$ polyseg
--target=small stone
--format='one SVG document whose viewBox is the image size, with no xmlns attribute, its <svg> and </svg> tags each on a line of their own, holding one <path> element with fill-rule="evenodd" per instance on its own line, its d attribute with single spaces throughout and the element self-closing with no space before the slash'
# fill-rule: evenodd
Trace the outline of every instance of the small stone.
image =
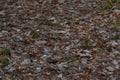
<svg viewBox="0 0 120 80">
<path fill-rule="evenodd" d="M 17 69 L 14 67 L 12 67 L 8 70 L 11 72 L 15 71 Z"/>
<path fill-rule="evenodd" d="M 87 59 L 82 59 L 81 63 L 83 64 L 87 64 Z"/>
<path fill-rule="evenodd" d="M 38 45 L 42 45 L 46 43 L 46 41 L 36 41 L 35 44 Z"/>
<path fill-rule="evenodd" d="M 70 51 L 71 47 L 69 46 L 68 45 L 65 49 L 66 51 Z"/>
<path fill-rule="evenodd" d="M 46 61 L 47 57 L 47 55 L 43 55 L 42 57 L 41 55 L 41 59 L 44 61 Z"/>
<path fill-rule="evenodd" d="M 93 51 L 90 50 L 83 50 L 84 53 L 89 54 Z"/>
<path fill-rule="evenodd" d="M 0 15 L 4 15 L 5 13 L 5 11 L 0 11 Z"/>
<path fill-rule="evenodd" d="M 21 64 L 23 65 L 28 64 L 30 64 L 31 60 L 30 62 L 30 59 L 24 59 Z"/>
<path fill-rule="evenodd" d="M 50 50 L 46 48 L 44 48 L 44 51 L 43 51 L 45 55 L 47 55 L 51 54 Z"/>
<path fill-rule="evenodd" d="M 110 42 L 112 46 L 115 46 L 119 44 L 116 42 L 116 41 L 112 41 Z"/>
<path fill-rule="evenodd" d="M 36 69 L 36 73 L 37 71 L 38 73 L 42 71 L 43 70 L 39 67 L 37 67 Z"/>
<path fill-rule="evenodd" d="M 64 67 L 67 67 L 67 63 L 65 62 L 61 62 L 63 63 L 58 64 L 58 68 L 61 70 L 63 70 Z"/>
<path fill-rule="evenodd" d="M 20 36 L 16 36 L 17 39 L 21 41 L 24 39 Z"/>
</svg>

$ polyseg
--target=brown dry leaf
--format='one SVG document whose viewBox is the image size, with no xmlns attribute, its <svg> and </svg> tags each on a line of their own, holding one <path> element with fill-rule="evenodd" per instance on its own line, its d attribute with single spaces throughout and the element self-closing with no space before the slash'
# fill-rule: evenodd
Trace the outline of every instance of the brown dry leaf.
<svg viewBox="0 0 120 80">
<path fill-rule="evenodd" d="M 58 0 L 52 0 L 52 4 L 57 4 L 58 2 Z"/>
<path fill-rule="evenodd" d="M 65 11 L 62 9 L 61 11 L 60 9 L 60 14 L 64 16 L 66 15 Z"/>
<path fill-rule="evenodd" d="M 6 80 L 13 80 L 11 79 L 7 77 Z"/>
<path fill-rule="evenodd" d="M 42 74 L 46 76 L 49 76 L 50 74 L 50 72 L 43 72 Z"/>
<path fill-rule="evenodd" d="M 118 19 L 120 19 L 120 14 L 117 14 L 116 17 Z"/>
<path fill-rule="evenodd" d="M 12 36 L 12 33 L 10 32 L 8 32 L 8 36 Z"/>
<path fill-rule="evenodd" d="M 26 76 L 32 76 L 32 73 L 26 73 Z"/>
<path fill-rule="evenodd" d="M 44 61 L 39 61 L 40 64 L 44 64 Z"/>
<path fill-rule="evenodd" d="M 85 73 L 84 73 L 80 76 L 83 78 L 89 78 L 89 74 Z"/>
<path fill-rule="evenodd" d="M 87 67 L 86 69 L 88 73 L 94 72 L 93 71 L 93 69 L 91 67 Z"/>
</svg>

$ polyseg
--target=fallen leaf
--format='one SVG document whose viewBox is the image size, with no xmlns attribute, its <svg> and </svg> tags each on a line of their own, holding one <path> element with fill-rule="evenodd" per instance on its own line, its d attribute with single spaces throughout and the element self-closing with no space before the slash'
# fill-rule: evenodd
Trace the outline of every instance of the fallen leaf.
<svg viewBox="0 0 120 80">
<path fill-rule="evenodd" d="M 86 72 L 85 74 L 82 74 L 81 77 L 84 78 L 89 78 L 89 76 Z"/>
</svg>

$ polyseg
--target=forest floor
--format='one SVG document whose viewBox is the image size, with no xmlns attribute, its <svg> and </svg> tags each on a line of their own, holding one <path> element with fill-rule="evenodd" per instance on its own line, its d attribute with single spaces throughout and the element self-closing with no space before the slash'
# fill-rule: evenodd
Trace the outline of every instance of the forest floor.
<svg viewBox="0 0 120 80">
<path fill-rule="evenodd" d="M 120 5 L 120 1 L 118 0 L 115 2 L 111 0 L 0 0 L 0 80 L 120 80 Z"/>
</svg>

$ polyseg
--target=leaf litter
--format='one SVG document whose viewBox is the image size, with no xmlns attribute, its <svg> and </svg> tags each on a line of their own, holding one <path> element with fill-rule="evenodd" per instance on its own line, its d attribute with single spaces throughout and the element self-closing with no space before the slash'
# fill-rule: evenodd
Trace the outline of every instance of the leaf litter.
<svg viewBox="0 0 120 80">
<path fill-rule="evenodd" d="M 86 0 L 35 0 L 37 1 L 31 0 L 13 0 L 5 1 L 1 0 L 0 3 L 0 34 L 0 80 L 13 80 L 15 79 L 22 80 L 70 80 L 119 80 L 120 78 L 119 74 L 120 74 L 120 29 L 120 17 L 119 2 L 116 1 L 112 3 L 111 0 L 102 1 Z M 8 48 L 10 53 L 6 53 L 4 46 Z M 3 53 L 4 50 L 5 56 Z M 105 5 L 103 4 L 108 3 Z"/>
</svg>

